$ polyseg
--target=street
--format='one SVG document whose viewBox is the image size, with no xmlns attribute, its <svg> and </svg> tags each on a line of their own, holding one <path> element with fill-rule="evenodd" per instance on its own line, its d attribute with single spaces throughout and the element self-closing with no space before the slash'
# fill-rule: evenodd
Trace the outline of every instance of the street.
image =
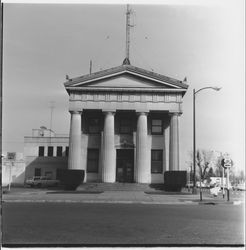
<svg viewBox="0 0 246 250">
<path fill-rule="evenodd" d="M 76 244 L 89 245 L 100 244 L 121 245 L 128 244 L 132 245 L 137 244 L 146 245 L 150 244 L 167 245 L 173 244 L 198 245 L 217 245 L 244 244 L 244 230 L 243 205 L 157 205 L 149 204 L 145 205 L 141 204 L 103 204 L 75 203 L 71 204 L 67 203 L 22 203 L 3 203 L 2 210 L 3 226 L 3 244 L 7 246 L 13 244 L 52 244 L 58 245 L 69 244 Z"/>
</svg>

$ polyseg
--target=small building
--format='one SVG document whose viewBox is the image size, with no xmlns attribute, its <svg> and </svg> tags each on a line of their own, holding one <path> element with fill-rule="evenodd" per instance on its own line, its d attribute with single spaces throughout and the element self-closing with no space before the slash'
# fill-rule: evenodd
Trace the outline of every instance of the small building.
<svg viewBox="0 0 246 250">
<path fill-rule="evenodd" d="M 68 164 L 68 149 L 69 139 L 68 135 L 62 135 L 56 134 L 52 131 L 44 127 L 39 128 L 41 129 L 32 129 L 32 136 L 24 136 L 24 151 L 26 167 L 25 172 L 25 179 L 35 176 L 47 176 L 53 179 L 59 179 L 59 169 L 66 169 Z"/>
<path fill-rule="evenodd" d="M 2 159 L 2 186 L 6 186 L 10 184 L 11 182 L 11 185 L 22 185 L 24 184 L 25 176 L 25 162 L 24 158 L 23 153 L 19 152 L 3 152 Z"/>
<path fill-rule="evenodd" d="M 188 86 L 185 82 L 136 67 L 132 66 L 127 57 L 120 66 L 70 79 L 64 84 L 69 97 L 69 111 L 71 115 L 69 142 L 69 148 L 68 169 L 82 169 L 86 171 L 85 181 L 96 181 L 109 183 L 120 182 L 153 183 L 163 183 L 163 175 L 166 170 L 180 170 L 179 155 L 179 117 L 182 113 L 182 99 L 187 90 Z"/>
</svg>

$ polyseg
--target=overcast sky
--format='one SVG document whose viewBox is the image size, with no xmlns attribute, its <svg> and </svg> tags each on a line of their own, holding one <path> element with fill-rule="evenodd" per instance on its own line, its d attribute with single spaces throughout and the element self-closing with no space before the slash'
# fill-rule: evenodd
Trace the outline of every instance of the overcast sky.
<svg viewBox="0 0 246 250">
<path fill-rule="evenodd" d="M 181 167 L 185 167 L 187 159 L 188 152 L 192 150 L 192 90 L 208 86 L 218 86 L 223 88 L 219 91 L 205 90 L 198 94 L 196 103 L 197 113 L 197 148 L 226 152 L 230 154 L 237 168 L 244 168 L 245 112 L 244 37 L 244 11 L 243 0 L 233 1 L 220 1 L 215 3 L 194 5 L 190 4 L 160 5 L 130 5 L 134 12 L 132 19 L 134 26 L 131 30 L 130 60 L 133 65 L 181 80 L 187 77 L 189 88 L 183 100 L 183 114 L 180 118 L 180 139 Z M 93 72 L 121 65 L 124 58 L 125 48 L 125 5 L 93 4 L 64 5 L 54 4 L 10 4 L 4 3 L 3 50 L 3 151 L 12 151 L 23 152 L 23 146 L 24 136 L 31 135 L 32 129 L 42 126 L 50 127 L 50 102 L 55 101 L 52 127 L 55 132 L 68 134 L 69 130 L 70 116 L 68 109 L 68 96 L 63 85 L 66 74 L 73 78 L 89 73 L 89 61 L 93 62 Z"/>
</svg>

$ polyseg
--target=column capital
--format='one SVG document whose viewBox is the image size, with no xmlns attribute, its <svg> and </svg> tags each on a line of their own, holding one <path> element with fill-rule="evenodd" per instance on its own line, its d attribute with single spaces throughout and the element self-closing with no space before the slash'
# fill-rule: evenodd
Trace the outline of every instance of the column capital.
<svg viewBox="0 0 246 250">
<path fill-rule="evenodd" d="M 69 113 L 72 114 L 82 114 L 82 110 L 69 110 Z"/>
<path fill-rule="evenodd" d="M 137 116 L 144 115 L 146 115 L 146 117 L 149 113 L 149 111 L 137 111 L 136 109 L 136 112 Z"/>
<path fill-rule="evenodd" d="M 174 111 L 176 112 L 169 112 L 168 115 L 171 116 L 181 116 L 182 114 L 182 112 Z"/>
<path fill-rule="evenodd" d="M 102 110 L 102 112 L 104 115 L 109 114 L 115 115 L 116 111 L 117 110 L 112 110 L 114 109 L 110 110 Z"/>
</svg>

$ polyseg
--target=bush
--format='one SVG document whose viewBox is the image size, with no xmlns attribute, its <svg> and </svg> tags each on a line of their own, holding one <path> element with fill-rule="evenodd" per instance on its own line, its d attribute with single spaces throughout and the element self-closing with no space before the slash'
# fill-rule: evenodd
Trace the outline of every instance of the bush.
<svg viewBox="0 0 246 250">
<path fill-rule="evenodd" d="M 166 171 L 164 174 L 164 189 L 167 191 L 173 191 L 180 192 L 182 188 L 186 186 L 187 178 L 187 172 L 185 171 Z"/>
<path fill-rule="evenodd" d="M 82 183 L 83 183 L 84 179 L 85 171 L 83 170 L 77 170 L 63 169 L 61 172 L 60 180 L 62 185 L 64 185 L 65 190 L 76 190 L 77 187 Z"/>
</svg>

